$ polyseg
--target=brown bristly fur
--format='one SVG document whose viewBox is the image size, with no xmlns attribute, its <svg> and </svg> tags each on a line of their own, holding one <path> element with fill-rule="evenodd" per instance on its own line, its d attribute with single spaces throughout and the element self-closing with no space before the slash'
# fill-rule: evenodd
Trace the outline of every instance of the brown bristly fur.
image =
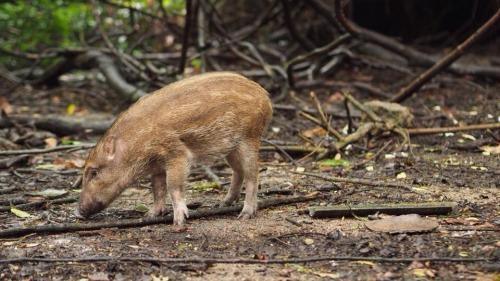
<svg viewBox="0 0 500 281">
<path fill-rule="evenodd" d="M 99 211 L 107 206 L 138 176 L 151 175 L 153 184 L 154 205 L 149 214 L 154 216 L 162 214 L 165 210 L 165 200 L 167 188 L 174 207 L 174 223 L 183 225 L 187 210 L 184 200 L 184 186 L 191 164 L 196 161 L 209 161 L 218 157 L 225 157 L 233 170 L 232 185 L 223 203 L 230 204 L 238 199 L 243 182 L 246 187 L 245 205 L 240 217 L 247 218 L 255 215 L 257 204 L 258 151 L 261 137 L 272 118 L 272 106 L 266 90 L 256 83 L 238 74 L 227 72 L 216 72 L 195 76 L 173 83 L 141 99 L 120 115 L 89 155 L 85 167 L 79 210 L 82 215 L 87 216 Z"/>
</svg>

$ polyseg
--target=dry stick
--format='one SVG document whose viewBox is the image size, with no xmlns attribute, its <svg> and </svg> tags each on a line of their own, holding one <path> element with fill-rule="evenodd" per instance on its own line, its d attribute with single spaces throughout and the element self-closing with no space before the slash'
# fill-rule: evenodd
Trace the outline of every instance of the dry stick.
<svg viewBox="0 0 500 281">
<path fill-rule="evenodd" d="M 412 64 L 422 66 L 431 66 L 437 62 L 437 59 L 432 56 L 412 48 L 404 45 L 393 39 L 384 35 L 363 28 L 351 22 L 346 19 L 341 8 L 340 0 L 335 0 L 334 4 L 335 8 L 335 17 L 331 12 L 328 6 L 324 4 L 318 6 L 318 12 L 322 12 L 327 16 L 327 20 L 335 27 L 338 23 L 352 35 L 366 41 L 373 43 L 407 59 L 411 65 Z M 453 63 L 449 68 L 453 73 L 466 74 L 488 76 L 498 78 L 500 77 L 500 68 L 492 66 L 466 65 L 468 64 Z M 307 2 L 317 2 L 322 3 L 322 0 L 310 0 Z"/>
<path fill-rule="evenodd" d="M 370 186 L 382 186 L 400 188 L 406 189 L 412 192 L 414 186 L 402 183 L 377 181 L 372 179 L 347 178 L 327 176 L 322 174 L 313 173 L 305 172 L 299 172 L 291 171 L 291 173 L 319 178 L 329 181 L 335 182 L 339 182 L 357 184 L 365 185 Z"/>
<path fill-rule="evenodd" d="M 343 136 L 336 130 L 332 127 L 323 110 L 320 102 L 316 95 L 313 91 L 310 91 L 310 96 L 313 101 L 321 119 L 321 121 L 323 125 L 327 130 L 329 132 L 339 140 L 343 140 Z"/>
<path fill-rule="evenodd" d="M 22 155 L 25 154 L 40 154 L 54 152 L 73 149 L 77 150 L 78 149 L 87 149 L 91 148 L 95 146 L 95 144 L 85 144 L 83 145 L 65 145 L 57 146 L 52 148 L 38 149 L 30 149 L 16 150 L 12 150 L 0 151 L 0 156 Z"/>
<path fill-rule="evenodd" d="M 407 129 L 409 135 L 416 135 L 433 134 L 451 132 L 455 132 L 475 130 L 496 129 L 500 129 L 500 123 L 496 122 L 498 123 L 484 124 L 480 124 L 464 126 L 454 127 L 448 127 L 426 128 L 413 128 Z"/>
<path fill-rule="evenodd" d="M 281 1 L 283 7 L 284 17 L 287 28 L 289 31 L 293 39 L 294 38 L 299 44 L 299 45 L 307 51 L 311 51 L 315 48 L 314 44 L 304 38 L 297 29 L 292 19 L 290 8 L 289 0 L 281 0 Z"/>
<path fill-rule="evenodd" d="M 186 13 L 184 27 L 183 38 L 182 45 L 181 56 L 178 68 L 178 74 L 182 75 L 184 72 L 185 65 L 188 47 L 189 47 L 189 37 L 191 25 L 192 10 L 193 10 L 192 0 L 187 0 L 185 1 L 186 9 Z"/>
<path fill-rule="evenodd" d="M 306 54 L 297 56 L 286 63 L 286 71 L 288 79 L 288 82 L 291 88 L 294 88 L 295 85 L 293 75 L 293 68 L 295 65 L 308 59 L 325 53 L 330 51 L 336 48 L 347 41 L 352 37 L 348 34 L 344 34 L 333 41 L 327 45 L 317 48 Z"/>
<path fill-rule="evenodd" d="M 280 148 L 288 152 L 305 153 L 322 153 L 326 152 L 326 148 L 316 147 L 312 147 L 297 145 L 289 145 L 287 146 L 280 146 Z M 277 149 L 276 147 L 272 146 L 261 146 L 260 151 L 265 151 L 263 152 L 270 151 L 276 151 Z"/>
<path fill-rule="evenodd" d="M 327 206 L 315 206 L 309 207 L 309 215 L 314 218 L 329 218 L 355 216 L 366 216 L 378 213 L 381 213 L 389 215 L 404 215 L 408 214 L 429 215 L 446 215 L 453 211 L 457 204 L 453 202 L 422 202 L 420 203 L 402 203 L 370 204 L 348 205 L 344 204 Z"/>
<path fill-rule="evenodd" d="M 130 219 L 119 221 L 107 222 L 89 223 L 87 224 L 81 223 L 54 224 L 22 227 L 0 230 L 0 237 L 17 237 L 32 233 L 45 233 L 49 234 L 65 232 L 96 230 L 104 228 L 112 228 L 116 227 L 120 228 L 139 227 L 150 225 L 170 223 L 174 220 L 172 215 L 167 215 L 167 216 L 152 218 Z M 301 196 L 264 200 L 259 203 L 259 209 L 264 209 L 276 206 L 296 203 L 309 201 L 322 198 L 326 195 L 318 194 L 311 196 Z M 238 205 L 227 207 L 212 209 L 190 212 L 190 218 L 193 219 L 212 216 L 223 215 L 239 212 L 242 208 L 241 204 Z"/>
<path fill-rule="evenodd" d="M 500 17 L 500 7 L 495 14 L 469 37 L 463 42 L 459 45 L 451 52 L 438 61 L 431 67 L 422 73 L 418 76 L 411 82 L 407 86 L 402 88 L 397 95 L 392 98 L 391 101 L 400 103 L 404 101 L 413 95 L 417 91 L 426 83 L 432 79 L 433 77 L 446 68 L 459 58 L 461 57 L 461 55 L 496 23 Z"/>
<path fill-rule="evenodd" d="M 264 139 L 262 139 L 262 142 L 264 142 L 272 146 L 273 146 L 286 158 L 294 165 L 297 166 L 298 164 L 293 157 L 292 157 L 280 146 L 268 140 Z"/>
<path fill-rule="evenodd" d="M 78 201 L 78 197 L 70 197 L 66 198 L 62 198 L 53 200 L 46 200 L 27 203 L 23 204 L 19 204 L 12 207 L 17 208 L 15 209 L 25 210 L 46 205 L 47 206 L 55 204 L 55 205 L 60 204 L 74 203 L 74 202 Z M 11 210 L 11 206 L 0 206 L 0 212 L 9 211 Z"/>
<path fill-rule="evenodd" d="M 381 118 L 375 114 L 372 110 L 366 107 L 349 94 L 348 92 L 342 91 L 342 93 L 346 99 L 350 102 L 359 110 L 367 114 L 368 117 L 374 122 L 382 122 Z"/>
<path fill-rule="evenodd" d="M 387 94 L 382 90 L 377 88 L 370 84 L 358 81 L 347 82 L 343 81 L 332 81 L 314 80 L 309 81 L 302 81 L 295 84 L 295 89 L 324 88 L 330 89 L 333 88 L 354 88 L 360 91 L 368 93 L 379 98 L 388 99 L 392 96 Z"/>
<path fill-rule="evenodd" d="M 386 263 L 392 263 L 431 262 L 459 262 L 463 263 L 480 262 L 494 262 L 499 259 L 477 258 L 439 257 L 402 258 L 367 257 L 351 256 L 320 256 L 304 258 L 278 259 L 273 259 L 263 260 L 257 259 L 235 258 L 221 259 L 223 258 L 165 258 L 143 257 L 119 257 L 99 256 L 97 257 L 69 258 L 38 258 L 28 257 L 4 259 L 0 259 L 0 264 L 20 263 L 31 262 L 58 263 L 71 263 L 75 262 L 82 263 L 105 262 L 114 262 L 118 263 L 125 262 L 137 262 L 175 264 L 265 264 L 279 264 L 306 263 L 332 261 L 366 261 Z"/>
</svg>

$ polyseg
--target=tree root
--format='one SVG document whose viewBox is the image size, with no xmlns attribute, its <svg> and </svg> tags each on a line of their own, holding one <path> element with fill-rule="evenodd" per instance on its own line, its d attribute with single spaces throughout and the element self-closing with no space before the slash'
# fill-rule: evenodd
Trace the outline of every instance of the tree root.
<svg viewBox="0 0 500 281">
<path fill-rule="evenodd" d="M 167 216 L 152 218 L 130 219 L 118 221 L 91 223 L 78 223 L 54 224 L 31 226 L 0 230 L 0 237 L 19 237 L 33 233 L 42 233 L 49 234 L 66 232 L 85 231 L 116 227 L 121 228 L 140 227 L 150 225 L 171 223 L 173 220 L 173 215 L 167 215 Z M 305 202 L 322 198 L 324 195 L 320 194 L 316 194 L 311 196 L 301 196 L 282 198 L 264 200 L 259 203 L 259 209 L 263 209 L 270 208 L 275 206 L 291 204 L 301 202 Z M 240 212 L 243 206 L 240 204 L 234 206 L 196 211 L 190 213 L 190 219 L 196 219 L 205 217 L 225 215 Z"/>
</svg>

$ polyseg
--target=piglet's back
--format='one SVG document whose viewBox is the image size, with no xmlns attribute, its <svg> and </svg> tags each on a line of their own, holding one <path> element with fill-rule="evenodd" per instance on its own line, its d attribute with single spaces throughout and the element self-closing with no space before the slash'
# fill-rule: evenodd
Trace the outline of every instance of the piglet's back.
<svg viewBox="0 0 500 281">
<path fill-rule="evenodd" d="M 119 117 L 111 129 L 120 135 L 127 134 L 128 139 L 133 142 L 145 142 L 162 143 L 176 137 L 196 150 L 199 145 L 210 154 L 212 149 L 214 154 L 223 153 L 223 150 L 229 150 L 242 139 L 249 138 L 259 138 L 269 122 L 272 114 L 272 106 L 266 90 L 256 83 L 238 74 L 227 72 L 216 72 L 195 76 L 173 83 L 141 99 L 133 105 Z"/>
</svg>

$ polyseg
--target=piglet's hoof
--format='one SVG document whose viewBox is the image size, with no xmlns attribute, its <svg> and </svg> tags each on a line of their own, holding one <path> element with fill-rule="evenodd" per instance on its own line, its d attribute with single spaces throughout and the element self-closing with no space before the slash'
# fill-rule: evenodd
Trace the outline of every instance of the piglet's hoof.
<svg viewBox="0 0 500 281">
<path fill-rule="evenodd" d="M 244 220 L 252 218 L 254 218 L 256 214 L 256 208 L 252 208 L 245 205 L 242 210 L 238 217 L 238 219 Z"/>
<path fill-rule="evenodd" d="M 154 207 L 148 211 L 146 215 L 148 218 L 152 218 L 156 217 L 163 216 L 169 213 L 166 207 L 167 206 L 161 206 L 159 207 Z"/>
</svg>

